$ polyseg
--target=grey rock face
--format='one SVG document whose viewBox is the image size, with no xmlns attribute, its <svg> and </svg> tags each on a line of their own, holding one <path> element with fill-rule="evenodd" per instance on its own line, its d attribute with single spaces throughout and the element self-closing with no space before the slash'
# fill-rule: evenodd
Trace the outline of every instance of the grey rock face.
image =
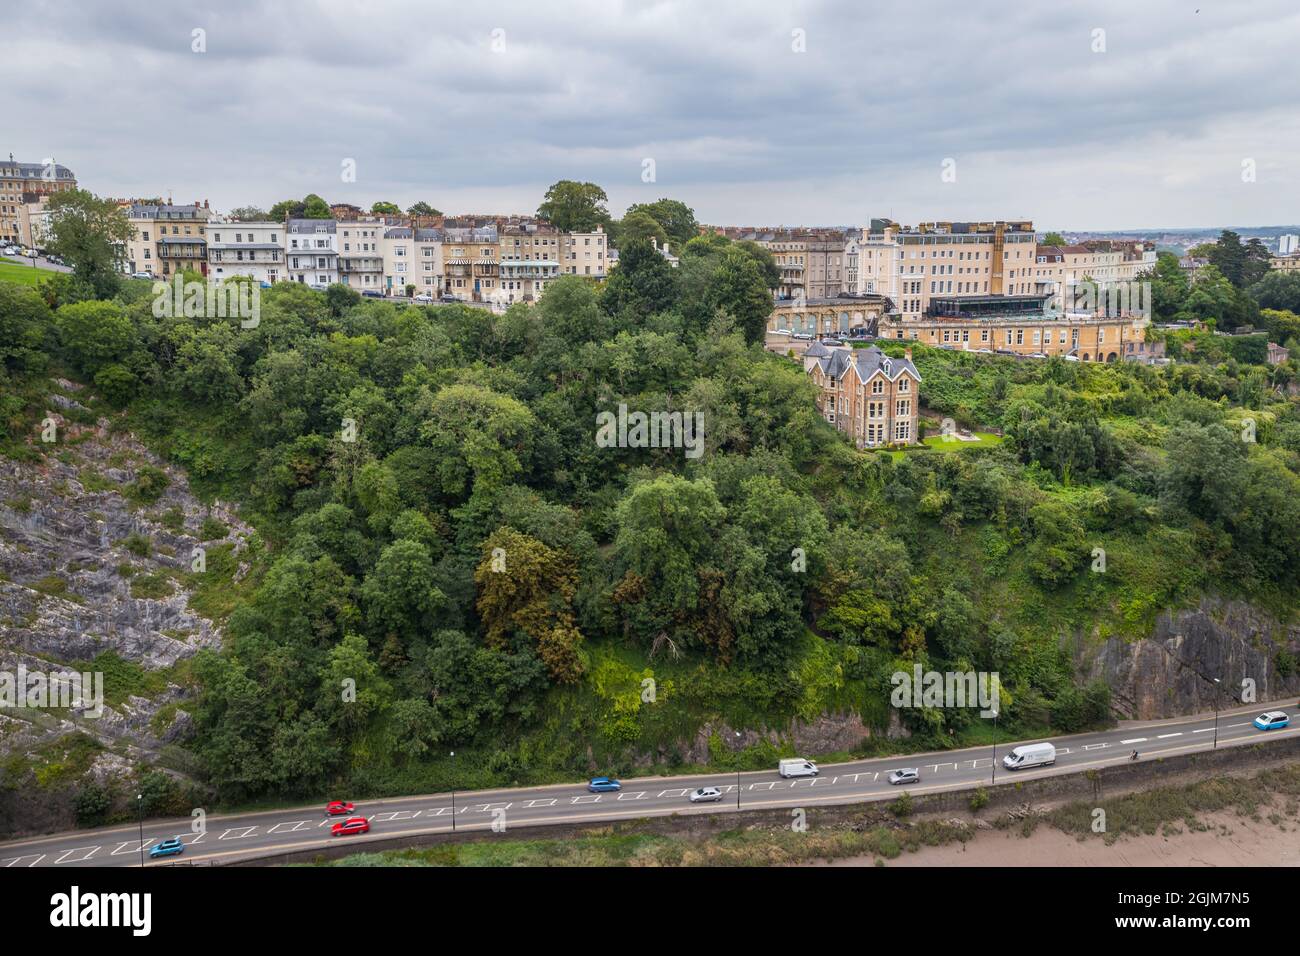
<svg viewBox="0 0 1300 956">
<path fill-rule="evenodd" d="M 106 418 L 91 427 L 59 421 L 59 443 L 37 464 L 0 460 L 0 670 L 53 671 L 73 662 L 88 662 L 107 650 L 149 672 L 173 667 L 202 648 L 220 646 L 221 628 L 189 607 L 188 579 L 196 546 L 209 548 L 222 542 L 199 542 L 198 531 L 206 516 L 222 521 L 229 530 L 225 538 L 239 552 L 252 532 L 225 505 L 206 505 L 191 494 L 185 474 L 165 464 L 129 434 L 114 431 Z M 0 710 L 0 753 L 28 752 L 72 731 L 85 732 L 129 762 L 156 755 L 163 745 L 184 741 L 191 727 L 181 686 L 171 683 L 150 698 L 123 695 L 106 685 L 107 697 L 121 701 L 95 720 L 75 711 Z M 136 505 L 125 494 L 146 465 L 166 473 L 169 483 L 158 501 Z M 151 581 L 157 597 L 132 596 L 132 581 Z M 66 409 L 84 406 L 53 394 L 49 405 Z M 132 538 L 149 540 L 148 554 L 133 553 Z M 171 706 L 174 712 L 156 721 L 160 709 Z M 63 390 L 80 391 L 72 382 L 59 382 Z"/>
<path fill-rule="evenodd" d="M 1300 655 L 1300 627 L 1283 625 L 1261 609 L 1245 603 L 1205 598 L 1197 608 L 1162 613 L 1152 636 L 1134 643 L 1112 638 L 1098 648 L 1078 652 L 1081 674 L 1104 679 L 1112 689 L 1112 703 L 1118 717 L 1132 719 L 1153 719 L 1213 710 L 1217 698 L 1220 707 L 1300 695 L 1300 673 L 1285 673 L 1278 667 L 1279 655 Z M 1254 700 L 1242 697 L 1253 689 Z"/>
</svg>

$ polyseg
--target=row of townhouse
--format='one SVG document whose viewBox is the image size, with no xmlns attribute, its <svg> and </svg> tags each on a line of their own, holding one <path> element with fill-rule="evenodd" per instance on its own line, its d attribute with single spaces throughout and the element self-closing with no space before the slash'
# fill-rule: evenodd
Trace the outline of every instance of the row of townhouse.
<svg viewBox="0 0 1300 956">
<path fill-rule="evenodd" d="M 1154 243 L 1102 240 L 1062 246 L 1039 245 L 1032 220 L 973 222 L 935 221 L 906 227 L 887 219 L 873 219 L 867 227 L 856 229 L 766 229 L 722 228 L 717 231 L 734 239 L 755 241 L 770 252 L 781 275 L 775 294 L 776 301 L 811 301 L 847 295 L 882 295 L 890 299 L 904 319 L 919 320 L 926 315 L 932 297 L 1050 295 L 1065 305 L 1074 288 L 1085 280 L 1113 284 L 1133 281 L 1156 264 Z"/>
<path fill-rule="evenodd" d="M 599 280 L 606 278 L 612 255 L 603 229 L 580 233 L 562 232 L 542 221 L 512 217 L 489 223 L 427 227 L 396 224 L 391 218 L 373 216 L 356 219 L 290 219 L 285 222 L 239 222 L 211 216 L 206 202 L 187 206 L 131 203 L 127 215 L 134 228 L 126 258 L 126 271 L 165 276 L 187 268 L 219 280 L 244 275 L 266 284 L 289 280 L 321 289 L 338 282 L 364 293 L 391 295 L 419 294 L 504 305 L 538 300 L 549 282 L 563 275 L 577 275 Z"/>
<path fill-rule="evenodd" d="M 29 246 L 39 246 L 48 233 L 47 199 L 55 193 L 76 188 L 77 180 L 71 170 L 50 160 L 39 163 L 17 162 L 11 152 L 7 162 L 0 159 L 0 242 L 11 242 Z"/>
</svg>

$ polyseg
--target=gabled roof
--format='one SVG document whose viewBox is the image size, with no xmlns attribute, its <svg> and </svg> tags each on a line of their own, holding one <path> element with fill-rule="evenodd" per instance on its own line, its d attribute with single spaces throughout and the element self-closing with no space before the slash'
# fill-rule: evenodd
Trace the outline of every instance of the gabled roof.
<svg viewBox="0 0 1300 956">
<path fill-rule="evenodd" d="M 859 378 L 864 382 L 878 372 L 891 381 L 896 380 L 904 371 L 908 372 L 919 381 L 921 377 L 910 360 L 903 358 L 892 358 L 886 355 L 875 345 L 860 349 L 845 347 L 825 350 L 830 354 L 818 360 L 824 374 L 830 376 L 841 378 L 848 370 L 850 366 L 855 366 Z"/>
</svg>

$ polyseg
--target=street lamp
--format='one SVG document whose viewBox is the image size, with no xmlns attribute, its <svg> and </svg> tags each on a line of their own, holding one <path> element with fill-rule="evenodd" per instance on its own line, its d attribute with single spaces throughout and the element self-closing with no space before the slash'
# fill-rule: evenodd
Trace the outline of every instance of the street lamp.
<svg viewBox="0 0 1300 956">
<path fill-rule="evenodd" d="M 1214 701 L 1215 710 L 1214 727 L 1214 738 L 1213 749 L 1217 749 L 1217 733 L 1221 680 L 1218 678 L 1212 678 L 1216 690 Z"/>
<path fill-rule="evenodd" d="M 144 849 L 143 826 L 143 812 L 142 793 L 138 793 L 137 798 L 140 845 L 140 866 L 144 868 Z"/>
<path fill-rule="evenodd" d="M 452 773 L 453 777 L 451 791 L 452 832 L 454 833 L 456 828 L 455 813 L 455 774 L 454 765 L 455 751 L 449 752 L 452 760 Z"/>
<path fill-rule="evenodd" d="M 996 742 L 998 709 L 993 711 L 993 742 L 992 765 L 992 776 L 991 785 L 995 785 L 996 781 Z"/>
<path fill-rule="evenodd" d="M 736 786 L 737 806 L 738 812 L 741 808 L 741 772 L 738 765 L 737 774 L 737 784 Z M 738 731 L 734 732 L 738 742 L 738 744 L 741 737 L 741 733 Z"/>
</svg>

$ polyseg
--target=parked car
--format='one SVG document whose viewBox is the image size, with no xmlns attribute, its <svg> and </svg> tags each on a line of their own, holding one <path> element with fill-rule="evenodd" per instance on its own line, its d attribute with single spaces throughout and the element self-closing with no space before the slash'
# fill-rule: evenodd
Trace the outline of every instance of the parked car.
<svg viewBox="0 0 1300 956">
<path fill-rule="evenodd" d="M 843 344 L 839 338 L 827 336 L 821 340 L 823 345 L 830 347 L 839 346 Z"/>
<path fill-rule="evenodd" d="M 331 827 L 331 833 L 335 836 L 344 836 L 369 832 L 370 826 L 368 820 L 364 817 L 354 817 L 345 821 L 333 824 Z"/>
<path fill-rule="evenodd" d="M 336 800 L 328 803 L 326 807 L 326 813 L 332 816 L 345 815 L 349 815 L 353 814 L 355 808 L 353 803 Z"/>
<path fill-rule="evenodd" d="M 1049 766 L 1054 765 L 1056 758 L 1056 751 L 1055 746 L 1047 742 L 1016 747 L 1003 758 L 1004 766 L 1009 769 L 1023 769 L 1036 766 Z"/>
<path fill-rule="evenodd" d="M 722 793 L 720 789 L 715 787 L 703 787 L 692 791 L 689 795 L 689 801 L 692 803 L 713 802 L 721 800 Z"/>
<path fill-rule="evenodd" d="M 781 759 L 777 770 L 782 778 L 806 776 L 817 776 L 819 771 L 815 764 L 803 758 Z"/>
<path fill-rule="evenodd" d="M 915 768 L 901 768 L 890 772 L 887 777 L 888 783 L 892 785 L 914 784 L 920 782 L 919 770 Z"/>
<path fill-rule="evenodd" d="M 456 296 L 449 294 L 442 294 L 439 298 L 439 302 L 450 303 L 454 303 L 459 301 Z"/>
<path fill-rule="evenodd" d="M 606 777 L 597 777 L 590 780 L 588 786 L 588 790 L 593 793 L 608 792 L 616 792 L 621 790 L 621 783 L 617 780 Z"/>
<path fill-rule="evenodd" d="M 1259 729 L 1264 730 L 1285 728 L 1289 725 L 1290 719 L 1288 714 L 1282 711 L 1275 711 L 1262 714 L 1255 718 L 1254 725 Z"/>
<path fill-rule="evenodd" d="M 138 279 L 151 280 L 155 278 L 151 272 L 143 271 L 138 271 L 132 274 L 132 278 Z"/>
<path fill-rule="evenodd" d="M 814 337 L 811 333 L 806 333 L 796 332 L 791 335 L 792 340 L 812 341 Z"/>
<path fill-rule="evenodd" d="M 182 854 L 185 849 L 180 837 L 174 837 L 163 840 L 149 850 L 150 859 Z"/>
<path fill-rule="evenodd" d="M 420 293 L 414 296 L 414 301 L 418 303 L 431 303 L 434 301 L 434 297 L 430 294 L 426 293 Z"/>
</svg>

